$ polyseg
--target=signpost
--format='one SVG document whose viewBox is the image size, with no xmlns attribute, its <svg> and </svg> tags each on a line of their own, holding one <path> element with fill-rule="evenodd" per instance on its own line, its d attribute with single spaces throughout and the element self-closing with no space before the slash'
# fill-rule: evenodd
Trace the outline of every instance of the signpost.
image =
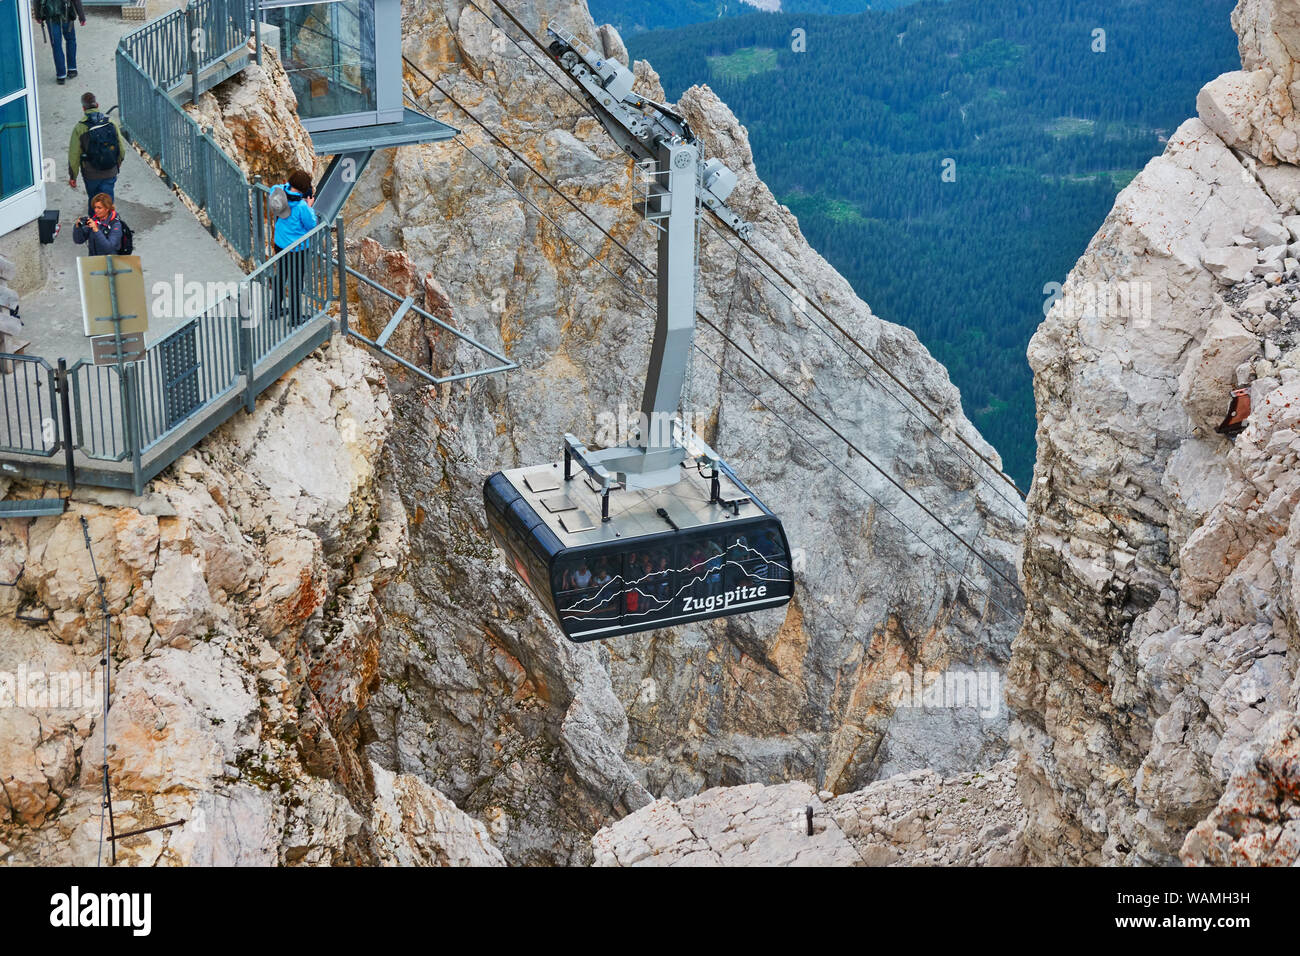
<svg viewBox="0 0 1300 956">
<path fill-rule="evenodd" d="M 78 258 L 78 278 L 82 307 L 84 333 L 91 338 L 95 365 L 118 365 L 141 360 L 144 355 L 144 336 L 148 328 L 148 308 L 140 257 L 110 255 Z"/>
<path fill-rule="evenodd" d="M 142 333 L 129 333 L 131 334 L 94 336 L 90 338 L 93 351 L 93 365 L 116 365 L 120 362 L 135 362 L 143 359 L 145 350 L 144 337 Z"/>
<path fill-rule="evenodd" d="M 149 313 L 140 257 L 135 256 L 109 255 L 77 259 L 84 332 L 91 339 L 94 365 L 116 367 L 120 401 L 124 422 L 126 453 L 132 462 L 133 484 L 138 494 L 141 489 L 137 370 L 134 364 L 146 357 L 145 342 Z"/>
</svg>

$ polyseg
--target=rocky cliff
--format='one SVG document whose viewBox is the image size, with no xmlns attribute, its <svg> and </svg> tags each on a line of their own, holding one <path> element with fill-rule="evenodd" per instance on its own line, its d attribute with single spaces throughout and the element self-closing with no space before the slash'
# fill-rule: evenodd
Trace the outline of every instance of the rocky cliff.
<svg viewBox="0 0 1300 956">
<path fill-rule="evenodd" d="M 1292 0 L 1241 0 L 1233 15 L 1245 69 L 1209 82 L 1198 100 L 1199 115 L 1171 136 L 1167 149 L 1124 190 L 1029 347 L 1039 416 L 1039 443 L 1023 566 L 1028 609 L 1014 648 L 1008 688 L 1029 848 L 1042 860 L 1071 863 L 1294 863 L 1300 856 L 1300 685 L 1298 681 L 1300 583 L 1293 574 L 1300 537 L 1300 474 L 1295 467 L 1300 445 L 1300 306 L 1296 306 L 1300 233 L 1295 71 L 1300 49 L 1300 6 Z M 1249 387 L 1254 412 L 1236 442 L 1216 432 L 1235 386 Z"/>
<path fill-rule="evenodd" d="M 1017 798 L 1014 761 L 1010 758 L 982 771 L 947 778 L 928 770 L 917 770 L 874 782 L 859 791 L 837 796 L 827 791 L 816 793 L 805 783 L 716 788 L 678 802 L 662 798 L 602 830 L 592 839 L 596 866 L 1017 866 L 1027 862 L 1022 836 L 1025 814 Z"/>
<path fill-rule="evenodd" d="M 64 516 L 6 522 L 0 533 L 4 569 L 0 600 L 0 857 L 9 863 L 86 864 L 109 858 L 101 836 L 102 766 L 110 771 L 116 832 L 184 822 L 118 842 L 118 861 L 129 864 L 501 863 L 485 829 L 421 779 L 374 766 L 364 754 L 358 721 L 378 678 L 381 613 L 375 594 L 400 570 L 407 549 L 406 516 L 376 467 L 389 434 L 391 415 L 382 372 L 364 352 L 338 339 L 267 390 L 253 415 L 239 416 L 178 462 L 138 500 L 117 492 L 78 490 Z M 93 566 L 104 579 L 108 614 L 113 615 L 108 739 L 102 721 L 102 619 Z M 4 489 L 14 497 L 42 497 L 60 489 L 23 485 Z"/>
<path fill-rule="evenodd" d="M 699 307 L 968 541 L 990 564 L 977 560 L 716 337 L 701 331 L 699 343 L 727 372 L 697 355 L 683 410 L 784 521 L 799 560 L 796 597 L 786 609 L 579 647 L 564 640 L 506 568 L 486 534 L 480 485 L 494 469 L 557 459 L 565 430 L 592 438 L 624 407 L 637 408 L 653 323 L 653 280 L 411 69 L 408 92 L 463 133 L 457 142 L 387 151 L 373 161 L 346 210 L 353 265 L 519 362 L 512 374 L 434 388 L 337 340 L 155 482 L 145 500 L 82 492 L 65 518 L 29 522 L 4 531 L 8 611 L 0 669 L 39 659 L 47 671 L 94 671 L 98 611 L 78 521 L 86 515 L 123 638 L 116 646 L 109 754 L 118 830 L 186 819 L 186 827 L 141 834 L 119 848 L 127 863 L 589 862 L 595 832 L 658 798 L 685 799 L 716 785 L 783 784 L 840 795 L 882 776 L 929 766 L 945 776 L 992 765 L 1007 749 L 1000 686 L 1022 607 L 1014 587 L 1023 521 L 1020 503 L 954 436 L 997 458 L 961 413 L 958 392 L 911 332 L 878 319 L 800 235 L 797 223 L 761 183 L 743 126 L 707 88 L 690 89 L 677 106 L 741 180 L 732 202 L 755 225 L 756 247 L 798 283 L 794 291 L 770 284 L 722 238 L 703 231 Z M 654 230 L 635 215 L 633 170 L 595 122 L 471 3 L 409 4 L 403 26 L 407 56 L 645 261 L 654 262 Z M 5 825 L 0 853 L 17 862 L 87 862 L 98 849 L 99 726 L 93 705 L 52 719 L 22 706 L 1 710 Z M 285 77 L 273 57 L 202 98 L 194 110 L 246 171 L 270 174 L 307 162 L 307 138 L 285 107 Z M 409 320 L 390 343 L 414 362 L 441 372 L 479 368 L 484 357 L 445 332 Z M 555 22 L 624 57 L 616 32 L 594 26 L 581 0 L 511 4 L 532 30 Z M 819 303 L 944 418 L 933 423 L 805 302 Z M 352 317 L 371 333 L 390 318 L 393 302 L 353 283 Z M 890 806 L 866 802 L 861 833 L 899 829 L 902 855 L 915 828 Z M 970 696 L 944 696 L 944 674 L 972 679 Z M 654 70 L 637 63 L 638 84 L 662 99 Z"/>
<path fill-rule="evenodd" d="M 896 675 L 961 667 L 999 681 L 1018 622 L 1018 594 L 968 554 L 956 559 L 968 586 L 944 561 L 962 548 L 800 412 L 777 389 L 705 330 L 698 338 L 705 350 L 796 426 L 792 432 L 708 361 L 696 356 L 684 409 L 784 521 L 803 564 L 795 599 L 787 609 L 583 646 L 567 644 L 505 567 L 484 533 L 480 483 L 493 469 L 558 459 L 565 430 L 591 437 L 621 406 L 638 407 L 654 316 L 636 296 L 653 297 L 653 285 L 619 250 L 412 69 L 410 90 L 431 113 L 462 130 L 459 142 L 398 150 L 375 158 L 346 211 L 366 267 L 521 364 L 519 371 L 466 385 L 412 390 L 398 400 L 390 461 L 411 526 L 411 570 L 386 590 L 380 684 L 367 712 L 377 764 L 423 777 L 493 826 L 507 859 L 517 862 L 586 861 L 593 831 L 659 796 L 684 797 L 716 785 L 797 780 L 836 792 L 855 790 L 879 774 L 927 766 L 953 772 L 993 763 L 1004 752 L 1004 716 L 966 707 L 896 708 Z M 808 308 L 797 308 L 706 228 L 700 255 L 700 309 L 770 366 L 1014 580 L 1021 524 L 1014 493 L 955 454 L 953 436 L 903 413 L 881 374 Z M 543 74 L 538 51 L 529 58 L 473 5 L 455 1 L 409 6 L 404 30 L 407 57 L 644 260 L 653 263 L 653 230 L 635 215 L 633 169 L 592 118 Z M 796 221 L 760 182 L 743 128 L 708 88 L 693 88 L 678 105 L 709 150 L 741 175 L 732 201 L 755 226 L 756 246 L 946 416 L 946 427 L 994 456 L 960 412 L 958 392 L 910 332 L 878 319 L 800 235 Z M 624 57 L 615 31 L 595 28 L 582 2 L 510 4 L 532 31 L 555 22 Z M 415 360 L 453 371 L 481 364 L 481 356 L 440 336 L 411 331 L 401 345 Z M 840 477 L 802 440 L 804 435 L 884 502 L 883 508 Z M 393 307 L 360 300 L 359 321 L 370 330 L 382 327 Z M 655 73 L 643 62 L 635 70 L 644 92 L 662 98 Z M 973 588 L 991 591 L 1004 613 Z"/>
</svg>

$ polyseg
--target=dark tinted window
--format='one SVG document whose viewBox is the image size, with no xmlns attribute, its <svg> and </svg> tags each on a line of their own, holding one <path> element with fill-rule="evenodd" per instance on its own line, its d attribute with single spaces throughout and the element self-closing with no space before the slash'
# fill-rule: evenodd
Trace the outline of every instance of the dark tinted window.
<svg viewBox="0 0 1300 956">
<path fill-rule="evenodd" d="M 624 623 L 633 625 L 652 619 L 672 606 L 676 588 L 676 576 L 672 562 L 672 548 L 667 546 L 631 550 L 624 556 L 624 567 L 626 583 L 624 595 Z"/>
<path fill-rule="evenodd" d="M 557 609 L 567 630 L 606 626 L 617 622 L 620 616 L 623 579 L 618 554 L 611 557 L 591 557 L 584 555 L 563 558 L 557 563 L 554 582 L 557 596 Z"/>
</svg>

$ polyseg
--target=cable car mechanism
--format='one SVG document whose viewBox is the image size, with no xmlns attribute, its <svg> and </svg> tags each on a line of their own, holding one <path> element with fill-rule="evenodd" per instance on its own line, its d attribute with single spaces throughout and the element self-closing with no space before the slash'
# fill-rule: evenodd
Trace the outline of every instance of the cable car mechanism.
<svg viewBox="0 0 1300 956">
<path fill-rule="evenodd" d="M 580 89 L 614 142 L 637 161 L 645 192 L 635 208 L 658 228 L 657 316 L 638 428 L 627 443 L 592 451 L 571 434 L 565 434 L 563 462 L 493 473 L 484 484 L 489 529 L 511 564 L 572 641 L 585 641 L 783 605 L 790 600 L 793 585 L 789 547 L 780 520 L 750 491 L 710 447 L 677 417 L 695 328 L 695 276 L 699 219 L 706 206 L 744 240 L 753 228 L 725 204 L 738 179 L 718 158 L 702 159 L 701 145 L 684 118 L 669 108 L 632 92 L 633 74 L 619 62 L 599 56 L 570 33 L 548 29 L 551 52 Z"/>
</svg>

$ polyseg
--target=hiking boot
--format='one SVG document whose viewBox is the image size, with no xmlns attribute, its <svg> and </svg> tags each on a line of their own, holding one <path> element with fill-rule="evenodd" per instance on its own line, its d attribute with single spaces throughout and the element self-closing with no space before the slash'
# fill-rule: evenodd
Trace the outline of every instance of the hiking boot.
<svg viewBox="0 0 1300 956">
<path fill-rule="evenodd" d="M 69 69 L 67 75 L 68 78 L 73 78 L 78 75 L 78 71 L 75 69 Z"/>
<path fill-rule="evenodd" d="M 63 86 L 66 82 L 66 77 L 56 77 L 56 83 Z"/>
</svg>

